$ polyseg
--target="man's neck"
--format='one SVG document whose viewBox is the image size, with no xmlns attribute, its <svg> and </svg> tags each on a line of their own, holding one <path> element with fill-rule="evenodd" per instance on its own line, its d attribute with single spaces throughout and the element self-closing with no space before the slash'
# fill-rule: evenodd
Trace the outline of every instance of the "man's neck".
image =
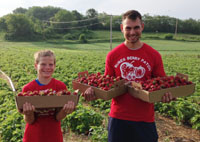
<svg viewBox="0 0 200 142">
<path fill-rule="evenodd" d="M 125 41 L 124 43 L 128 48 L 133 49 L 138 49 L 142 47 L 143 45 L 144 44 L 140 41 L 136 42 L 137 43 L 132 43 Z"/>
</svg>

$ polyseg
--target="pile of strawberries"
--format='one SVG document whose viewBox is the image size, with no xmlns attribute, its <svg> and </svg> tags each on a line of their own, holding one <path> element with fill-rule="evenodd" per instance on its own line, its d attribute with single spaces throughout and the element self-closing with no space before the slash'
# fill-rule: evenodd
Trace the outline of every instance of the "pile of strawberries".
<svg viewBox="0 0 200 142">
<path fill-rule="evenodd" d="M 96 73 L 94 73 L 87 76 L 84 76 L 78 79 L 77 78 L 77 82 L 86 84 L 92 86 L 99 88 L 106 91 L 111 90 L 109 89 L 113 88 L 114 83 L 123 79 L 119 76 L 117 77 L 106 75 L 101 75 L 101 73 L 99 72 L 95 74 Z"/>
<path fill-rule="evenodd" d="M 78 93 L 77 92 L 73 92 L 73 93 L 67 90 L 63 90 L 58 92 L 56 92 L 51 89 L 47 89 L 47 90 L 38 91 L 34 91 L 22 92 L 18 93 L 17 97 L 18 96 L 55 96 L 70 95 L 77 95 Z"/>
<path fill-rule="evenodd" d="M 142 89 L 150 92 L 162 89 L 174 87 L 179 86 L 188 85 L 193 83 L 191 81 L 187 81 L 187 80 L 178 76 L 166 76 L 164 77 L 159 77 L 150 79 L 145 81 L 142 81 L 138 82 L 142 85 Z"/>
</svg>

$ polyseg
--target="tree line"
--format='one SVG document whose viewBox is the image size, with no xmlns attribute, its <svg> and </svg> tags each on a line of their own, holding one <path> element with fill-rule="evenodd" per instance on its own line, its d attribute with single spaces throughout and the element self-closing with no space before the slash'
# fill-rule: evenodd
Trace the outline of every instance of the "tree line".
<svg viewBox="0 0 200 142">
<path fill-rule="evenodd" d="M 120 31 L 120 26 L 121 20 L 121 15 L 109 15 L 106 13 L 99 13 L 94 9 L 88 9 L 84 15 L 75 10 L 71 11 L 62 8 L 50 6 L 42 7 L 34 6 L 27 9 L 21 7 L 17 8 L 10 14 L 0 17 L 0 32 L 5 33 L 3 37 L 7 40 L 37 40 L 47 38 L 55 38 L 56 35 L 63 34 L 66 38 L 71 39 L 76 39 L 78 35 L 82 33 L 86 33 L 91 30 L 110 30 L 110 23 L 112 18 L 112 30 Z M 180 33 L 200 34 L 200 20 L 189 19 L 185 20 L 177 19 L 172 17 L 166 16 L 151 16 L 147 14 L 143 14 L 143 19 L 145 26 L 144 32 L 149 32 L 174 33 L 176 29 Z M 80 32 L 74 32 L 78 30 Z M 77 34 L 70 34 L 75 33 Z"/>
</svg>

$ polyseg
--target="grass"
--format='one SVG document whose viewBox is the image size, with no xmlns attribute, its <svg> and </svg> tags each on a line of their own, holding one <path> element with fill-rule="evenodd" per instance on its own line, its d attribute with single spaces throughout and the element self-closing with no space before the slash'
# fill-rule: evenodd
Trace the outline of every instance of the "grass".
<svg viewBox="0 0 200 142">
<path fill-rule="evenodd" d="M 94 43 L 89 43 L 91 42 L 84 44 L 79 43 L 75 43 L 51 42 L 47 41 L 43 42 L 12 42 L 2 41 L 0 44 L 0 48 L 7 47 L 11 48 L 14 50 L 15 47 L 22 48 L 53 48 L 58 49 L 77 50 L 85 50 L 104 51 L 109 51 L 110 49 L 110 42 Z M 196 53 L 200 51 L 200 42 L 189 42 L 183 41 L 165 40 L 159 40 L 147 39 L 141 40 L 159 51 L 179 51 L 177 52 L 184 51 L 188 51 Z M 113 42 L 112 44 L 112 48 L 113 48 L 122 42 Z"/>
</svg>

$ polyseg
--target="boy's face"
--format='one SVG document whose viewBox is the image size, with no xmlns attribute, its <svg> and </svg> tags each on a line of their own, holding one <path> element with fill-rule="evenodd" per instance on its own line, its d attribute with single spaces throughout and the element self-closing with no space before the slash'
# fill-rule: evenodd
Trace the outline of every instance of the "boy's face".
<svg viewBox="0 0 200 142">
<path fill-rule="evenodd" d="M 37 70 L 38 76 L 38 77 L 45 78 L 51 78 L 53 73 L 55 69 L 54 58 L 50 56 L 45 56 L 47 57 L 40 57 L 39 63 L 35 64 L 35 69 Z"/>
<path fill-rule="evenodd" d="M 133 43 L 133 44 L 138 42 L 141 36 L 142 32 L 144 28 L 144 25 L 138 17 L 136 20 L 129 19 L 127 18 L 122 22 L 121 26 L 121 30 L 124 35 L 125 41 L 129 43 Z"/>
</svg>

